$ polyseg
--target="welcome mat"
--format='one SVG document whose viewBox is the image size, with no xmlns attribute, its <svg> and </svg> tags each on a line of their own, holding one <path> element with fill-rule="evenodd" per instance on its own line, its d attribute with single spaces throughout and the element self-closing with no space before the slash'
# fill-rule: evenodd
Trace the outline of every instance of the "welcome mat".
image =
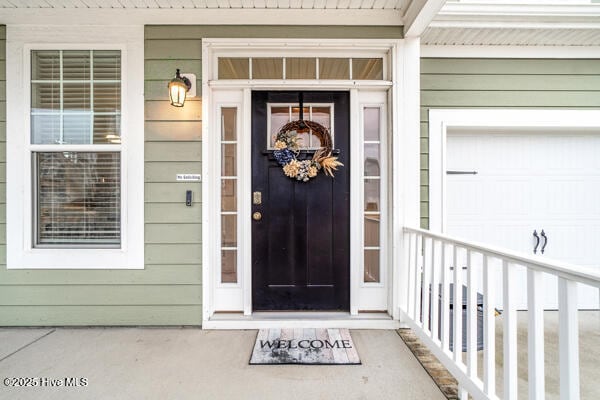
<svg viewBox="0 0 600 400">
<path fill-rule="evenodd" d="M 299 364 L 322 365 L 356 365 L 361 363 L 357 352 L 348 329 L 261 329 L 258 333 L 252 355 L 249 364 Z"/>
</svg>

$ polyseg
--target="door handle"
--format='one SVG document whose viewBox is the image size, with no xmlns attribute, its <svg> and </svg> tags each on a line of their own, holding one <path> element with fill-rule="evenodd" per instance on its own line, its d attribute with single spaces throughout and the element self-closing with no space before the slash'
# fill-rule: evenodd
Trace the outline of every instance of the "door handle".
<svg viewBox="0 0 600 400">
<path fill-rule="evenodd" d="M 541 249 L 541 253 L 544 254 L 545 248 L 548 243 L 548 238 L 546 234 L 542 228 L 541 235 L 544 239 L 544 243 Z"/>
<path fill-rule="evenodd" d="M 262 214 L 259 212 L 255 212 L 252 214 L 252 218 L 256 221 L 260 221 L 262 218 Z"/>
<path fill-rule="evenodd" d="M 534 254 L 536 254 L 540 243 L 540 238 L 537 232 L 537 230 L 534 230 L 533 235 L 535 237 L 536 241 L 533 251 Z"/>
</svg>

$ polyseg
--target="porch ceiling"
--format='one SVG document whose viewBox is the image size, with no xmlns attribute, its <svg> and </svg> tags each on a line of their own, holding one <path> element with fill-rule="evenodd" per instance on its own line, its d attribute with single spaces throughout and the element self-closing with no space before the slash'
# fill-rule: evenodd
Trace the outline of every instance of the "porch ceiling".
<svg viewBox="0 0 600 400">
<path fill-rule="evenodd" d="M 208 9 L 212 8 L 223 9 L 252 9 L 256 8 L 277 9 L 371 9 L 380 10 L 384 9 L 397 10 L 404 9 L 411 0 L 0 0 L 0 6 L 4 8 L 63 8 L 136 9 Z"/>
<path fill-rule="evenodd" d="M 447 2 L 423 32 L 421 42 L 425 45 L 471 45 L 552 46 L 600 46 L 600 3 L 589 0 L 512 0 L 459 0 Z"/>
</svg>

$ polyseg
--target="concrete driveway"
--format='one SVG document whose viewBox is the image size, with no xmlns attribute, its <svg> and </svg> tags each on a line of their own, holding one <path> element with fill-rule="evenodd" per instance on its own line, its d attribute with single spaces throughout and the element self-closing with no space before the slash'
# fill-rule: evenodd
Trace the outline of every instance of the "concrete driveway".
<svg viewBox="0 0 600 400">
<path fill-rule="evenodd" d="M 0 399 L 58 399 L 62 400 L 73 399 L 178 399 L 328 399 L 396 399 L 442 400 L 446 399 L 395 331 L 360 330 L 351 332 L 362 362 L 360 366 L 249 366 L 248 362 L 257 331 L 205 331 L 189 328 L 58 328 L 54 329 L 0 329 Z M 26 378 L 17 382 L 22 384 L 31 383 L 27 378 L 42 378 L 45 387 L 13 387 L 14 378 Z M 77 386 L 56 387 L 57 382 L 66 382 Z"/>
</svg>

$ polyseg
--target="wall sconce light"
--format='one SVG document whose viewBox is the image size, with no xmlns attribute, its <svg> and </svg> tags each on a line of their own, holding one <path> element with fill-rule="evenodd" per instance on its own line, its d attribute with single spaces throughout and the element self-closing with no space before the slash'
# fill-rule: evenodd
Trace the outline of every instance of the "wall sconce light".
<svg viewBox="0 0 600 400">
<path fill-rule="evenodd" d="M 180 69 L 177 69 L 175 78 L 174 78 L 169 82 L 168 86 L 171 105 L 177 107 L 183 107 L 186 99 L 187 92 L 191 89 L 192 85 L 191 81 L 186 77 L 180 75 Z"/>
</svg>

